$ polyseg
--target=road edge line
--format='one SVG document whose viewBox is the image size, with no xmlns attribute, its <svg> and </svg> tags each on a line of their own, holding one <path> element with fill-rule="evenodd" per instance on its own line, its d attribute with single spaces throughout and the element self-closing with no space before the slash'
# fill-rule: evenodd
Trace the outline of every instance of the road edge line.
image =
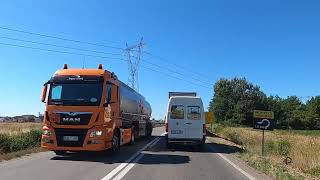
<svg viewBox="0 0 320 180">
<path fill-rule="evenodd" d="M 230 160 L 227 157 L 220 153 L 216 153 L 216 154 L 228 163 L 233 167 L 240 172 L 249 179 L 252 180 L 257 180 L 257 179 L 242 169 Z M 211 150 L 215 152 L 216 152 L 215 148 L 211 147 L 213 146 L 208 145 Z"/>
</svg>

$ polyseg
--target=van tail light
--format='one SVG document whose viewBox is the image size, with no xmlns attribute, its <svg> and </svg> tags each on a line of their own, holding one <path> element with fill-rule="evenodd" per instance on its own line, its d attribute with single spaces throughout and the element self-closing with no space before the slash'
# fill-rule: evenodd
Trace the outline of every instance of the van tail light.
<svg viewBox="0 0 320 180">
<path fill-rule="evenodd" d="M 203 133 L 206 133 L 206 124 L 203 124 Z"/>
<path fill-rule="evenodd" d="M 168 123 L 165 123 L 165 131 L 168 132 Z"/>
</svg>

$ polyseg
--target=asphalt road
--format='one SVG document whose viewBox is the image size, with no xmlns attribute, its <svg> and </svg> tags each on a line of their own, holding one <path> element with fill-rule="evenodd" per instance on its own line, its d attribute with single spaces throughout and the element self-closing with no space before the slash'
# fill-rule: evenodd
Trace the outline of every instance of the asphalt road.
<svg viewBox="0 0 320 180">
<path fill-rule="evenodd" d="M 98 180 L 102 179 L 145 180 L 153 179 L 158 180 L 212 180 L 224 180 L 269 179 L 241 163 L 233 158 L 229 155 L 237 151 L 233 148 L 213 143 L 207 143 L 203 149 L 199 149 L 195 147 L 178 146 L 174 149 L 168 150 L 165 146 L 165 139 L 162 135 L 164 131 L 163 127 L 159 127 L 154 129 L 153 137 L 148 139 L 140 139 L 135 145 L 129 146 L 123 146 L 120 151 L 116 152 L 90 153 L 71 154 L 67 156 L 57 156 L 52 152 L 43 152 L 0 163 L 0 180 L 35 180 L 39 179 L 54 180 Z"/>
</svg>

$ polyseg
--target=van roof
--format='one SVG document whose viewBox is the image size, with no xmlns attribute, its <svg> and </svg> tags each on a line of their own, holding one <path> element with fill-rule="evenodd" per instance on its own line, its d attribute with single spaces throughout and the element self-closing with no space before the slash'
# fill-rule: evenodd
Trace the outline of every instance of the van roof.
<svg viewBox="0 0 320 180">
<path fill-rule="evenodd" d="M 201 97 L 197 96 L 171 96 L 170 99 L 201 99 Z"/>
</svg>

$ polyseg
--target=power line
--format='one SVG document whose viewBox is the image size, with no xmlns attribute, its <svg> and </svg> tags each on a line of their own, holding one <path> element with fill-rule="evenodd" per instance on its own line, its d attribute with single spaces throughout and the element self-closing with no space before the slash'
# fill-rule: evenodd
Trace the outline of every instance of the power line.
<svg viewBox="0 0 320 180">
<path fill-rule="evenodd" d="M 160 71 L 156 70 L 146 66 L 141 65 L 142 68 L 147 69 L 151 71 L 157 72 L 163 74 L 172 78 L 173 78 L 184 81 L 190 83 L 194 85 L 200 86 L 208 89 L 212 89 L 211 87 L 202 85 L 202 84 L 195 83 L 191 81 L 184 79 L 174 76 L 173 76 L 170 74 Z"/>
<path fill-rule="evenodd" d="M 186 74 L 181 73 L 177 71 L 171 69 L 165 66 L 162 66 L 151 62 L 146 60 L 144 60 L 145 63 L 150 64 L 157 67 L 166 69 L 171 72 L 182 76 L 185 76 Z M 195 80 L 206 84 L 211 84 L 208 82 L 206 82 L 199 79 L 198 78 L 190 77 L 191 78 Z"/>
<path fill-rule="evenodd" d="M 120 47 L 112 46 L 101 44 L 91 42 L 83 41 L 72 39 L 55 36 L 39 33 L 32 32 L 23 30 L 0 26 L 0 29 L 27 34 L 32 35 L 41 36 L 41 37 L 57 39 L 76 43 L 87 44 L 89 45 L 102 47 L 111 48 L 124 51 L 125 49 Z M 78 48 L 74 48 L 66 46 L 61 46 L 45 43 L 36 42 L 34 41 L 20 40 L 12 38 L 12 40 L 15 40 L 25 42 L 40 44 L 45 45 L 58 47 L 71 49 L 96 53 L 99 53 L 111 55 L 121 55 L 119 54 L 102 52 L 90 50 Z M 189 69 L 189 68 L 176 64 L 173 63 L 174 66 L 182 69 L 185 71 L 192 72 L 207 79 L 208 80 L 207 76 L 195 71 Z M 149 55 L 154 58 L 158 58 L 163 60 L 164 61 L 168 64 L 170 64 L 170 62 L 164 58 L 160 57 L 161 56 L 156 56 L 146 51 L 141 51 L 144 53 Z M 174 73 L 181 75 L 183 75 L 183 74 L 176 71 L 170 70 L 168 69 L 170 68 L 164 68 Z M 192 78 L 198 81 L 204 82 L 204 81 L 194 78 Z M 136 52 L 138 51 L 136 50 L 131 50 Z M 7 37 L 3 37 L 1 38 L 5 38 Z M 210 82 L 206 82 L 204 83 L 208 83 Z M 154 62 L 153 65 L 155 65 Z M 79 53 L 74 53 L 77 54 Z"/>
<path fill-rule="evenodd" d="M 199 76 L 200 76 L 210 81 L 210 80 L 207 75 L 200 73 L 196 71 L 192 70 L 189 68 L 185 66 L 177 65 L 179 64 L 172 63 L 168 60 L 162 57 L 154 55 L 152 53 L 145 51 L 142 52 L 150 56 L 155 59 L 160 59 L 164 62 L 168 64 L 173 64 L 174 66 L 179 68 L 185 71 L 191 72 L 198 75 Z"/>
<path fill-rule="evenodd" d="M 79 48 L 75 48 L 68 46 L 57 45 L 48 43 L 44 43 L 40 42 L 27 40 L 15 38 L 8 37 L 2 36 L 0 36 L 0 38 L 5 39 L 17 41 L 31 43 L 35 44 L 44 45 L 50 46 L 63 48 L 68 49 L 83 51 L 95 53 L 97 53 L 109 55 L 114 55 L 123 56 L 123 54 L 115 53 L 110 53 L 99 51 L 85 49 Z"/>
<path fill-rule="evenodd" d="M 45 34 L 37 33 L 32 32 L 23 30 L 15 29 L 2 26 L 0 26 L 0 29 L 2 29 L 10 31 L 22 33 L 32 35 L 39 36 L 47 38 L 57 39 L 72 42 L 77 43 L 90 45 L 95 46 L 110 48 L 120 50 L 124 50 L 123 48 L 119 47 L 112 46 L 101 44 L 91 42 L 83 41 L 72 39 L 66 38 L 55 36 Z"/>
<path fill-rule="evenodd" d="M 22 39 L 8 37 L 4 36 L 0 36 L 0 38 L 5 39 L 23 42 L 31 43 L 41 45 L 51 46 L 56 47 L 68 49 L 83 51 L 94 53 L 98 53 L 108 55 L 112 55 L 123 56 L 123 54 L 112 53 L 108 53 L 100 51 L 91 50 L 79 48 L 75 48 L 68 46 L 64 46 L 53 44 L 40 42 Z M 184 76 L 186 75 L 176 71 L 175 71 L 165 66 L 161 66 L 157 64 L 144 60 L 145 63 L 161 68 L 166 69 L 171 72 L 182 76 Z M 132 75 L 134 75 L 131 79 L 135 76 L 137 76 L 134 74 L 139 70 L 137 69 L 134 70 L 132 67 L 133 66 L 132 62 L 131 64 L 129 63 L 129 71 L 132 73 L 130 74 L 135 73 Z M 131 57 L 133 57 L 137 59 L 138 57 L 131 55 L 130 51 L 134 48 L 139 47 L 137 46 L 132 46 L 131 49 L 126 49 L 128 50 L 127 54 L 130 55 L 129 61 L 130 63 Z M 199 81 L 203 83 L 208 83 L 199 79 L 191 77 L 193 79 L 197 81 Z M 135 81 L 134 81 L 131 83 L 135 83 Z M 135 63 L 133 64 L 138 64 L 136 63 Z M 129 81 L 131 82 L 130 79 Z M 137 87 L 138 89 L 138 86 Z"/>
<path fill-rule="evenodd" d="M 76 48 L 68 46 L 64 46 L 53 44 L 40 42 L 28 40 L 21 39 L 8 37 L 2 36 L 0 36 L 0 38 L 5 39 L 17 41 L 31 43 L 41 45 L 51 46 L 56 47 L 68 49 L 83 51 L 94 53 L 98 53 L 102 54 L 111 55 L 123 56 L 123 54 L 111 53 L 104 52 L 100 51 L 91 50 L 79 48 Z M 171 72 L 183 76 L 185 76 L 186 75 L 176 71 L 175 71 L 167 67 L 158 65 L 158 64 L 153 63 L 146 60 L 143 61 L 146 62 L 146 63 L 157 67 L 166 69 Z M 139 70 L 138 69 L 134 70 L 133 71 L 131 66 L 129 64 L 129 68 L 131 73 L 135 73 Z M 131 55 L 131 53 L 128 52 L 128 54 L 130 54 L 130 58 L 128 59 L 130 62 L 131 58 L 132 57 L 133 57 L 137 59 L 138 57 Z M 190 77 L 193 79 L 200 82 L 207 83 L 199 79 Z M 131 51 L 133 49 L 128 49 L 129 52 L 129 50 Z M 132 47 L 130 48 L 135 48 L 136 46 Z M 136 63 L 135 63 L 133 64 L 138 64 Z M 133 84 L 135 82 L 134 80 Z M 131 67 L 131 70 L 130 68 Z M 131 78 L 132 80 L 132 77 Z"/>
<path fill-rule="evenodd" d="M 51 52 L 67 54 L 83 56 L 99 58 L 108 59 L 115 59 L 119 60 L 126 61 L 125 59 L 113 57 L 109 57 L 94 55 L 88 54 L 76 53 L 65 51 L 54 50 L 50 49 L 42 48 L 33 47 L 21 45 L 12 44 L 6 43 L 2 43 L 0 42 L 1 45 L 11 46 L 14 47 L 18 47 L 22 48 L 38 50 Z"/>
<path fill-rule="evenodd" d="M 81 56 L 98 58 L 105 59 L 115 59 L 128 62 L 127 61 L 127 60 L 120 58 L 110 57 L 94 55 L 88 54 L 76 53 L 65 51 L 61 51 L 49 49 L 43 48 L 32 47 L 28 46 L 20 45 L 5 43 L 1 43 L 0 41 L 0 45 L 4 45 L 7 46 L 23 48 L 37 50 L 45 51 L 50 52 L 60 53 L 73 55 L 77 55 Z M 196 83 L 195 83 L 191 81 L 174 76 L 173 76 L 170 74 L 157 70 L 151 68 L 146 66 L 141 65 L 142 68 L 146 69 L 163 74 L 169 77 L 173 78 L 190 83 L 194 85 L 200 86 L 205 88 L 212 89 L 208 86 L 206 86 L 202 84 Z"/>
</svg>

